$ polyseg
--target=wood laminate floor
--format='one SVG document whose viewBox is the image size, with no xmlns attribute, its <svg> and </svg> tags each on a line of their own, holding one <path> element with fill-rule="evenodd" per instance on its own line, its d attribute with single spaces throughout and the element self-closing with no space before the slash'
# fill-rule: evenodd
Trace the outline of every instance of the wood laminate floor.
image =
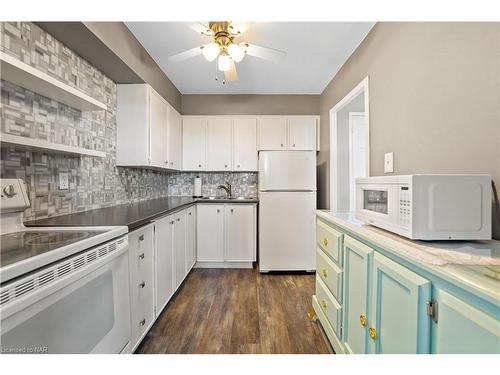
<svg viewBox="0 0 500 375">
<path fill-rule="evenodd" d="M 307 317 L 315 287 L 315 276 L 308 274 L 260 274 L 257 270 L 227 269 L 194 269 L 162 313 L 137 350 L 137 353 L 302 353 L 312 354 L 332 352 L 325 335 L 318 322 L 312 322 Z"/>
</svg>

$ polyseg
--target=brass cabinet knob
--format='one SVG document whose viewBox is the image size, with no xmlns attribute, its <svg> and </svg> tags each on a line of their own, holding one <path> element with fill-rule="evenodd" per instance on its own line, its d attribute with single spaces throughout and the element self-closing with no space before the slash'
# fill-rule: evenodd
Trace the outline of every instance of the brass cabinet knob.
<svg viewBox="0 0 500 375">
<path fill-rule="evenodd" d="M 361 314 L 359 318 L 360 324 L 364 327 L 366 326 L 368 322 L 367 317 L 365 314 Z"/>
<path fill-rule="evenodd" d="M 327 304 L 326 300 L 323 299 L 321 302 L 322 305 L 325 310 L 327 308 Z"/>
<path fill-rule="evenodd" d="M 324 246 L 327 246 L 328 244 L 328 239 L 329 238 L 325 237 L 324 236 L 323 241 Z"/>
<path fill-rule="evenodd" d="M 377 338 L 377 332 L 375 328 L 374 327 L 370 327 L 369 330 L 369 334 L 372 340 L 376 340 Z"/>
<path fill-rule="evenodd" d="M 326 277 L 327 279 L 328 273 L 328 272 L 325 268 L 324 270 L 323 268 L 322 273 L 325 279 Z"/>
</svg>

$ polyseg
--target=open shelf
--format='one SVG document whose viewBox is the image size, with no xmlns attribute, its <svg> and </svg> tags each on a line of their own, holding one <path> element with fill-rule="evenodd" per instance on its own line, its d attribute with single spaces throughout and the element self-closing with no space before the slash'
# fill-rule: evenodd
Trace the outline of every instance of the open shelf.
<svg viewBox="0 0 500 375">
<path fill-rule="evenodd" d="M 69 146 L 50 142 L 42 140 L 2 133 L 0 136 L 1 144 L 9 144 L 32 150 L 53 151 L 51 152 L 74 155 L 83 155 L 103 158 L 107 155 L 105 152 L 87 149 L 82 147 Z"/>
<path fill-rule="evenodd" d="M 1 79 L 11 82 L 43 96 L 50 98 L 74 108 L 84 111 L 107 110 L 106 104 L 99 101 L 73 87 L 70 86 L 47 74 L 23 62 L 12 56 L 0 51 L 0 71 Z"/>
</svg>

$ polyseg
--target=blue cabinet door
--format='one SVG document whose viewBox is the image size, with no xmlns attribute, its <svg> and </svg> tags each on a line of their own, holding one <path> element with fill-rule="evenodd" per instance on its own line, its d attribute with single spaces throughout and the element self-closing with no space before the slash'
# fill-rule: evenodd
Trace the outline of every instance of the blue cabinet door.
<svg viewBox="0 0 500 375">
<path fill-rule="evenodd" d="M 430 353 L 430 319 L 427 313 L 426 303 L 430 300 L 431 283 L 415 273 L 380 254 L 375 252 L 373 260 L 369 328 L 369 352 L 378 354 L 409 353 L 407 354 Z"/>
<path fill-rule="evenodd" d="M 479 353 L 500 353 L 500 322 L 496 319 L 462 300 L 438 288 L 435 293 L 435 298 L 437 302 L 437 322 L 433 326 L 433 353 L 466 353 L 470 354 Z"/>
<path fill-rule="evenodd" d="M 371 261 L 374 250 L 349 236 L 345 236 L 344 247 L 344 309 L 342 329 L 342 338 L 345 348 L 348 353 L 362 354 L 366 353 L 367 342 L 368 308 L 368 295 L 369 291 L 368 284 Z"/>
</svg>

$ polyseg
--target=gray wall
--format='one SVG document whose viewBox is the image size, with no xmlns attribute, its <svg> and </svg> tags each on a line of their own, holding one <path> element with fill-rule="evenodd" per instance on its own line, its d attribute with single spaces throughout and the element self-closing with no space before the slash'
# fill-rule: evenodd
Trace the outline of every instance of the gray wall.
<svg viewBox="0 0 500 375">
<path fill-rule="evenodd" d="M 195 94 L 188 95 L 184 94 L 182 97 L 182 114 L 185 115 L 318 115 L 319 111 L 320 95 L 193 95 Z"/>
<path fill-rule="evenodd" d="M 415 173 L 490 173 L 496 183 L 500 186 L 500 99 L 499 95 L 500 77 L 500 23 L 378 23 L 322 93 L 320 100 L 321 122 L 321 151 L 318 158 L 319 188 L 319 203 L 321 207 L 329 207 L 329 179 L 328 172 L 329 150 L 329 110 L 366 76 L 370 77 L 370 141 L 371 175 L 383 175 L 383 154 L 394 151 L 394 170 L 396 174 Z M 494 220 L 496 238 L 500 235 L 499 223 Z"/>
</svg>

